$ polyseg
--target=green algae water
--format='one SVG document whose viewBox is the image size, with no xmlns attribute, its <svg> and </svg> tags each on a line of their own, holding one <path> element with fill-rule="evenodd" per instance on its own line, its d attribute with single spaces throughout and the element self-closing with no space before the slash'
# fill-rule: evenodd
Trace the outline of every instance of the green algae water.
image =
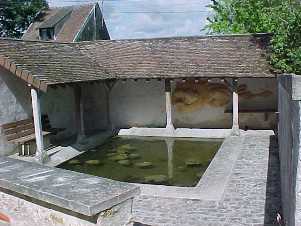
<svg viewBox="0 0 301 226">
<path fill-rule="evenodd" d="M 183 186 L 188 187 L 195 186 L 200 179 L 221 145 L 222 140 L 214 139 L 194 139 L 166 138 L 129 138 L 117 136 L 111 139 L 106 143 L 93 150 L 84 153 L 60 165 L 59 167 L 70 170 L 107 178 L 120 181 L 135 183 L 156 184 L 175 186 Z"/>
</svg>

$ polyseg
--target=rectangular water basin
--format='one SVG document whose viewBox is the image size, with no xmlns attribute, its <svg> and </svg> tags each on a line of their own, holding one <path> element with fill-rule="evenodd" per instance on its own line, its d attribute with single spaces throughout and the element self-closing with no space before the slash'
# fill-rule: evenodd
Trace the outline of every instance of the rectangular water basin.
<svg viewBox="0 0 301 226">
<path fill-rule="evenodd" d="M 122 137 L 118 136 L 111 139 L 103 145 L 82 154 L 58 166 L 58 167 L 70 170 L 120 181 L 135 183 L 154 184 L 177 186 L 193 187 L 197 184 L 224 140 L 218 139 L 174 138 L 160 138 Z"/>
</svg>

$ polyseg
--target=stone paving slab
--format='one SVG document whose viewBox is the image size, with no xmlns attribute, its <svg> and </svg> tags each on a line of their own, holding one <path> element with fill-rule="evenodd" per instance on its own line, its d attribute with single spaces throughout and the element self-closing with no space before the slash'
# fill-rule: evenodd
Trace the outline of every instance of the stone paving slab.
<svg viewBox="0 0 301 226">
<path fill-rule="evenodd" d="M 278 151 L 275 139 L 270 132 L 262 132 L 256 133 L 249 133 L 242 135 L 241 139 L 237 139 L 233 146 L 240 146 L 241 150 L 233 167 L 222 196 L 218 201 L 188 199 L 147 196 L 139 196 L 134 199 L 134 204 L 133 208 L 134 216 L 134 221 L 147 225 L 182 226 L 203 226 L 212 225 L 216 226 L 223 225 L 231 226 L 240 225 L 256 226 L 263 225 L 277 225 L 276 220 L 277 212 L 281 213 L 280 183 Z"/>
<path fill-rule="evenodd" d="M 32 198 L 52 204 L 56 206 L 89 216 L 93 216 L 120 203 L 133 197 L 139 193 L 139 187 L 128 183 L 119 182 L 107 179 L 61 169 L 49 167 L 29 162 L 22 161 L 0 156 L 0 187 Z"/>
</svg>

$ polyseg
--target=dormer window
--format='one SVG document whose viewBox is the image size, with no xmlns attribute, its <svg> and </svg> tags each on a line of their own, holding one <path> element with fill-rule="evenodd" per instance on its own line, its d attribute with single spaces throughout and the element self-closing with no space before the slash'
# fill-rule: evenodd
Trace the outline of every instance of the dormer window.
<svg viewBox="0 0 301 226">
<path fill-rule="evenodd" d="M 47 41 L 50 40 L 54 40 L 54 28 L 40 28 L 39 31 L 40 39 L 43 40 Z"/>
<path fill-rule="evenodd" d="M 72 7 L 65 7 L 58 10 L 55 15 L 54 15 L 42 23 L 39 27 L 39 35 L 41 40 L 55 40 L 55 38 L 58 34 L 65 22 L 70 16 L 70 15 L 72 12 Z"/>
</svg>

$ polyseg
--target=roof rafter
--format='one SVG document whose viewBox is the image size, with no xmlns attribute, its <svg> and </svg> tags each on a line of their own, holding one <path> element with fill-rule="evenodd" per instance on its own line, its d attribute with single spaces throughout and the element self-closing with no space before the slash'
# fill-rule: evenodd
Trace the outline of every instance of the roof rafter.
<svg viewBox="0 0 301 226">
<path fill-rule="evenodd" d="M 40 80 L 34 77 L 30 71 L 22 69 L 22 67 L 17 65 L 14 61 L 7 57 L 4 57 L 0 55 L 0 66 L 1 66 L 29 84 L 38 89 L 45 92 L 47 91 L 47 84 Z"/>
</svg>

